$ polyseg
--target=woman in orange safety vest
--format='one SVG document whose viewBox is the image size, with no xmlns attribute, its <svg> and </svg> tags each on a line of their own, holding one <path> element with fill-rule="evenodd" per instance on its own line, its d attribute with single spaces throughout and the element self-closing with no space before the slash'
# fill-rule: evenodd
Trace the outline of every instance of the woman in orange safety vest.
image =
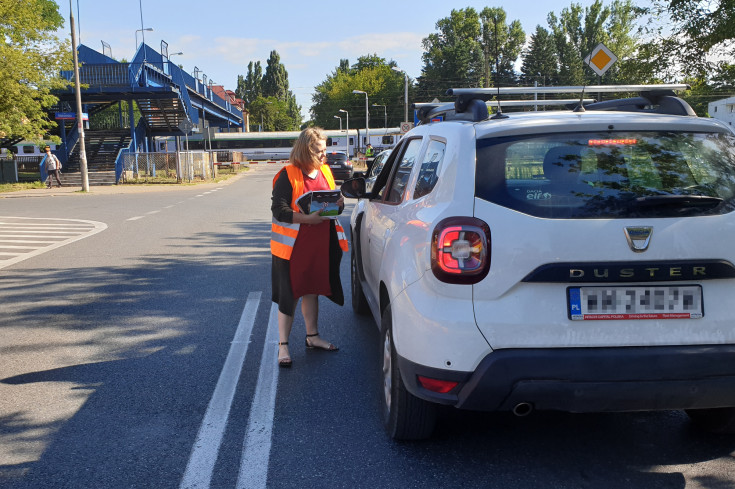
<svg viewBox="0 0 735 489">
<path fill-rule="evenodd" d="M 295 202 L 308 191 L 335 189 L 335 182 L 329 166 L 324 163 L 326 156 L 326 135 L 322 129 L 312 127 L 302 131 L 291 152 L 289 165 L 280 170 L 273 180 L 271 249 L 272 255 L 272 300 L 279 305 L 278 321 L 279 327 L 279 349 L 278 362 L 280 367 L 290 367 L 292 363 L 288 347 L 288 340 L 292 326 L 297 302 L 301 297 L 301 308 L 306 324 L 306 348 L 337 352 L 337 347 L 320 337 L 318 331 L 318 296 L 323 295 L 339 305 L 343 305 L 344 299 L 339 270 L 343 251 L 347 251 L 347 239 L 338 221 L 315 213 L 303 214 Z M 339 197 L 339 207 L 343 207 L 343 198 Z"/>
</svg>

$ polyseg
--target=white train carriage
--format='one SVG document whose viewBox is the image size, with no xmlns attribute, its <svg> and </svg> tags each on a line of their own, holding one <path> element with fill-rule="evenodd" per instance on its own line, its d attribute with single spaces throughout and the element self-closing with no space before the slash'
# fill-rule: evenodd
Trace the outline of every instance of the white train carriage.
<svg viewBox="0 0 735 489">
<path fill-rule="evenodd" d="M 203 150 L 241 152 L 246 159 L 253 160 L 283 160 L 288 159 L 295 140 L 299 137 L 300 131 L 282 131 L 274 132 L 214 133 L 210 140 L 203 135 L 197 134 L 188 137 L 188 150 Z M 367 142 L 364 129 L 350 129 L 349 133 L 345 130 L 325 130 L 327 138 L 327 151 L 336 151 L 347 152 L 350 157 L 364 154 Z M 369 142 L 373 147 L 374 153 L 394 146 L 401 137 L 399 128 L 370 128 L 369 133 Z M 164 145 L 159 142 L 158 147 L 162 150 L 175 151 L 175 143 L 173 139 L 168 139 Z"/>
</svg>

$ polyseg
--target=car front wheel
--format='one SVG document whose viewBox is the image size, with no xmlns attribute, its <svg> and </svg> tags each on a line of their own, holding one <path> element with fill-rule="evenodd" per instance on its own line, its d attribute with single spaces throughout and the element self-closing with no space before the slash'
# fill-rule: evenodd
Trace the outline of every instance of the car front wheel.
<svg viewBox="0 0 735 489">
<path fill-rule="evenodd" d="M 383 395 L 382 399 L 384 427 L 391 438 L 398 440 L 418 440 L 428 438 L 432 433 L 436 424 L 437 406 L 416 397 L 406 390 L 398 367 L 396 350 L 393 341 L 393 332 L 390 306 L 388 306 L 382 315 L 382 363 Z"/>
<path fill-rule="evenodd" d="M 687 414 L 695 425 L 708 432 L 723 434 L 735 434 L 735 407 L 727 407 L 723 408 L 703 409 L 692 409 L 686 410 Z"/>
</svg>

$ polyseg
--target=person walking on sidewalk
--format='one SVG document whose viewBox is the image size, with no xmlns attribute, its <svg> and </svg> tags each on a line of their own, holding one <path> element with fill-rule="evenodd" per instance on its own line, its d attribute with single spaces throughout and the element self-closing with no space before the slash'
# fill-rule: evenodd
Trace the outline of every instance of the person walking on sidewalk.
<svg viewBox="0 0 735 489">
<path fill-rule="evenodd" d="M 51 153 L 51 149 L 50 146 L 45 146 L 45 155 L 42 161 L 41 160 L 41 165 L 45 164 L 48 175 L 48 181 L 47 188 L 52 188 L 52 175 L 55 177 L 58 187 L 61 187 L 60 176 L 60 171 L 62 167 L 61 163 L 55 155 Z"/>
</svg>

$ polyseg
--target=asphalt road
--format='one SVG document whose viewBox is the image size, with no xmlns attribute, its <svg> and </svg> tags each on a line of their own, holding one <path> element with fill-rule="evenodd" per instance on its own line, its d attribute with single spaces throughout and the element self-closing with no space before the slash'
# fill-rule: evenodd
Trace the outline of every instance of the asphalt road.
<svg viewBox="0 0 735 489">
<path fill-rule="evenodd" d="M 681 412 L 580 415 L 561 413 L 535 413 L 527 417 L 447 411 L 432 439 L 421 443 L 394 443 L 383 434 L 379 412 L 380 383 L 378 333 L 371 319 L 354 315 L 349 306 L 349 260 L 342 259 L 342 278 L 348 305 L 341 307 L 321 299 L 320 329 L 323 336 L 341 347 L 337 354 L 304 350 L 304 323 L 298 313 L 291 338 L 292 370 L 275 368 L 276 340 L 270 296 L 270 188 L 276 166 L 261 165 L 242 176 L 221 184 L 141 189 L 98 189 L 89 194 L 40 190 L 0 199 L 0 236 L 4 222 L 50 224 L 87 222 L 76 239 L 60 239 L 58 246 L 27 243 L 11 250 L 21 258 L 3 267 L 0 254 L 0 488 L 88 488 L 267 487 L 424 488 L 428 487 L 515 488 L 685 488 L 719 489 L 735 487 L 735 438 L 704 434 L 692 428 Z"/>
</svg>

